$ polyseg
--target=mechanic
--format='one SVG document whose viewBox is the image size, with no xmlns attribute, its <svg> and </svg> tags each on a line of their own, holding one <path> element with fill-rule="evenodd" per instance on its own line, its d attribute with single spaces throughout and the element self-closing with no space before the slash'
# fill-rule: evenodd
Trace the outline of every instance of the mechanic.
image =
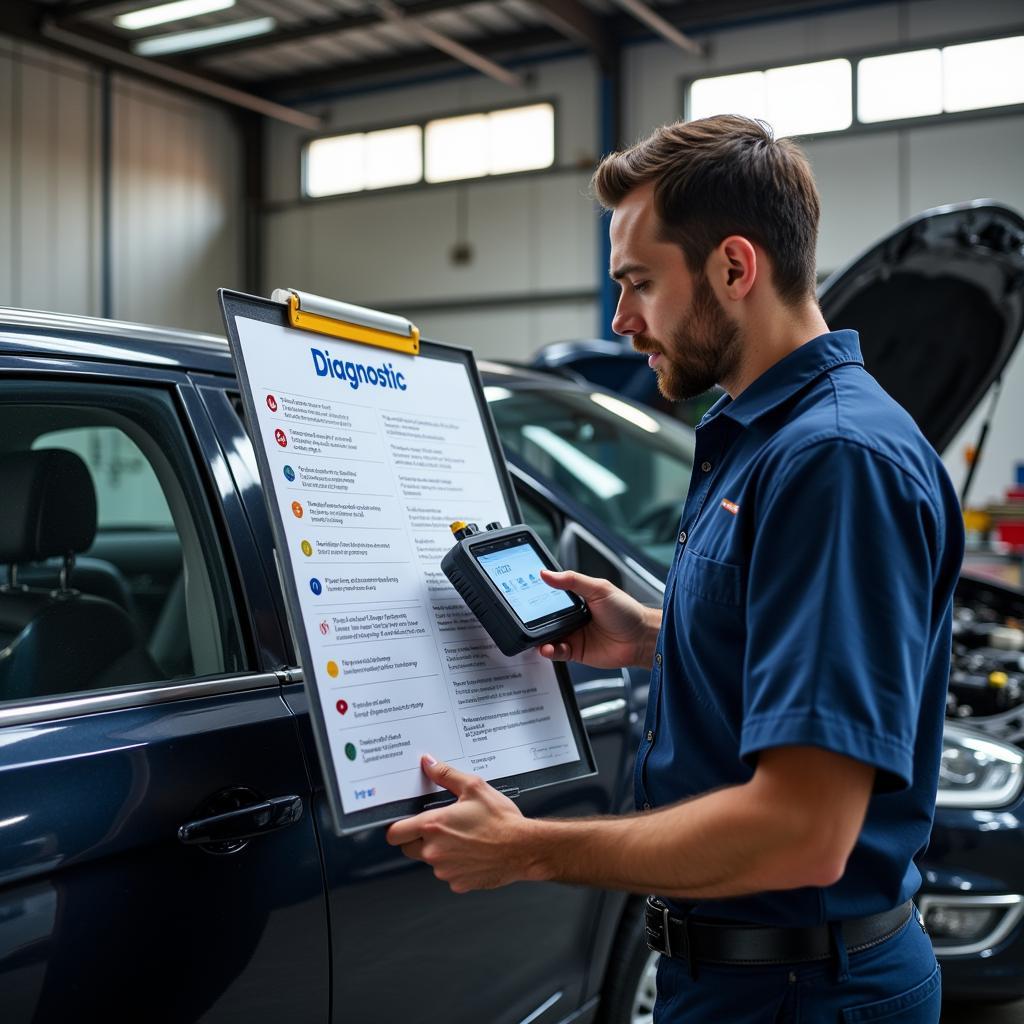
<svg viewBox="0 0 1024 1024">
<path fill-rule="evenodd" d="M 631 149 L 605 157 L 594 176 L 594 190 L 611 215 L 611 275 L 622 287 L 613 328 L 648 354 L 662 393 L 672 401 L 698 395 L 717 383 L 726 392 L 698 425 L 694 469 L 661 611 L 644 607 L 608 582 L 571 572 L 544 575 L 550 585 L 579 592 L 591 606 L 593 621 L 563 642 L 538 648 L 543 656 L 606 668 L 652 667 L 650 699 L 635 771 L 636 815 L 564 821 L 525 819 L 514 804 L 478 778 L 425 756 L 422 769 L 458 801 L 391 825 L 387 838 L 459 892 L 528 880 L 550 880 L 647 893 L 647 942 L 659 952 L 657 1022 L 939 1021 L 940 973 L 921 919 L 910 901 L 921 880 L 914 861 L 928 841 L 936 792 L 951 642 L 952 595 L 962 558 L 963 534 L 958 500 L 940 461 L 909 416 L 865 371 L 855 331 L 829 331 L 814 297 L 819 199 L 807 158 L 791 140 L 775 140 L 764 123 L 720 116 L 662 127 Z"/>
</svg>

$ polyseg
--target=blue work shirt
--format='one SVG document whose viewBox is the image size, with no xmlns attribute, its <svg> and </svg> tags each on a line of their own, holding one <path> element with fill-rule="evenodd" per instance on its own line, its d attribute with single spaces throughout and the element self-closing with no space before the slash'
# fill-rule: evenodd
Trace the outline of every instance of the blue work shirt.
<svg viewBox="0 0 1024 1024">
<path fill-rule="evenodd" d="M 835 884 L 673 906 L 702 915 L 781 925 L 808 925 L 885 911 L 914 895 L 921 881 L 914 859 L 927 845 L 933 817 L 950 660 L 952 597 L 963 554 L 963 523 L 957 497 L 940 459 L 906 411 L 888 396 L 864 367 L 855 331 L 839 331 L 819 336 L 783 358 L 733 400 L 725 395 L 697 427 L 694 468 L 666 590 L 645 728 L 634 771 L 637 806 L 657 808 L 726 785 L 747 783 L 764 749 L 796 745 L 820 747 L 868 763 L 878 770 L 865 822 L 842 878 Z"/>
</svg>

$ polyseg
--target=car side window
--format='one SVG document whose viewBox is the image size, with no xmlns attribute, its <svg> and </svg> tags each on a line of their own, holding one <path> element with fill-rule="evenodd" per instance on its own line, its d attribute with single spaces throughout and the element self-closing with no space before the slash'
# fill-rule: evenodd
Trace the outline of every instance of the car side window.
<svg viewBox="0 0 1024 1024">
<path fill-rule="evenodd" d="M 524 492 L 522 488 L 517 488 L 517 495 L 524 522 L 534 530 L 548 549 L 554 554 L 557 550 L 560 530 L 554 516 L 537 501 Z"/>
<path fill-rule="evenodd" d="M 4 524 L 0 545 L 0 702 L 161 683 L 245 671 L 248 667 L 214 521 L 190 449 L 169 394 L 157 389 L 69 383 L 21 382 L 16 386 L 0 383 L 0 505 Z"/>
</svg>

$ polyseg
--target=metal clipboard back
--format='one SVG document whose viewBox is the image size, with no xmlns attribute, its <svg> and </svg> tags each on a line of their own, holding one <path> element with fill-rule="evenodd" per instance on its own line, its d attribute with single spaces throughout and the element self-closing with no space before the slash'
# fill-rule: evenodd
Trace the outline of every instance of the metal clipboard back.
<svg viewBox="0 0 1024 1024">
<path fill-rule="evenodd" d="M 447 543 L 448 510 L 463 500 L 441 489 L 410 505 L 407 500 L 364 499 L 358 526 L 314 525 L 313 508 L 322 504 L 347 507 L 344 495 L 330 490 L 330 480 L 367 471 L 356 463 L 370 463 L 358 445 L 377 445 L 371 431 L 397 438 L 374 449 L 392 453 L 376 478 L 431 471 L 421 466 L 399 470 L 399 458 L 410 461 L 409 416 L 399 405 L 411 395 L 430 403 L 424 422 L 443 432 L 458 411 L 468 415 L 455 438 L 476 438 L 476 454 L 492 485 L 494 518 L 516 524 L 523 520 L 471 350 L 422 340 L 418 329 L 405 318 L 291 289 L 277 289 L 270 300 L 224 289 L 218 293 L 273 530 L 275 558 L 296 653 L 300 663 L 328 806 L 338 835 L 385 823 L 413 814 L 445 797 L 421 775 L 418 756 L 428 751 L 483 777 L 509 795 L 594 774 L 595 762 L 565 665 L 546 662 L 516 670 L 544 693 L 552 738 L 534 733 L 532 761 L 503 772 L 500 750 L 489 768 L 480 764 L 491 754 L 468 748 L 469 726 L 488 714 L 466 685 L 466 671 L 450 669 L 451 654 L 461 643 L 489 665 L 500 698 L 500 679 L 510 675 L 486 634 L 465 641 L 445 616 L 461 601 L 452 589 L 449 599 L 439 561 L 416 547 L 430 530 L 412 525 L 410 507 L 438 506 Z M 414 555 L 366 578 L 407 583 L 406 596 L 388 605 L 389 582 L 365 604 L 327 593 L 333 580 L 360 579 L 350 564 L 321 558 L 320 532 L 333 543 L 387 529 L 404 539 L 394 547 Z M 347 624 L 360 616 L 357 607 L 372 617 L 382 614 L 415 619 L 424 635 L 363 641 Z M 401 694 L 398 704 L 431 706 L 430 714 L 388 721 L 386 713 L 373 720 L 372 736 L 352 725 L 349 715 L 370 692 L 367 708 Z M 387 674 L 403 642 L 421 651 L 420 662 L 438 667 L 432 675 Z M 356 664 L 351 652 L 377 649 L 384 666 L 378 675 Z M 352 438 L 351 452 L 326 454 L 332 436 Z M 303 490 L 304 466 L 314 468 L 319 491 Z M 445 715 L 459 743 L 443 745 Z M 435 728 L 437 742 L 417 748 L 427 728 Z M 302 422 L 311 408 L 319 423 Z M 406 697 L 430 691 L 423 701 Z"/>
</svg>

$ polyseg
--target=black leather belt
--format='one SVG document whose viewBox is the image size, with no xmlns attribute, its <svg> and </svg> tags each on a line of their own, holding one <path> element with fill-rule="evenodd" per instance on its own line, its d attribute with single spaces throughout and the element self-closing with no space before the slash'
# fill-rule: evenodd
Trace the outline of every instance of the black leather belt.
<svg viewBox="0 0 1024 1024">
<path fill-rule="evenodd" d="M 829 925 L 805 927 L 778 927 L 712 922 L 706 919 L 673 917 L 666 905 L 656 897 L 649 896 L 645 908 L 645 929 L 648 948 L 664 955 L 696 962 L 746 964 L 795 963 L 829 959 L 833 949 Z M 843 942 L 848 953 L 855 953 L 885 941 L 905 924 L 912 911 L 912 900 L 891 910 L 842 922 Z"/>
</svg>

